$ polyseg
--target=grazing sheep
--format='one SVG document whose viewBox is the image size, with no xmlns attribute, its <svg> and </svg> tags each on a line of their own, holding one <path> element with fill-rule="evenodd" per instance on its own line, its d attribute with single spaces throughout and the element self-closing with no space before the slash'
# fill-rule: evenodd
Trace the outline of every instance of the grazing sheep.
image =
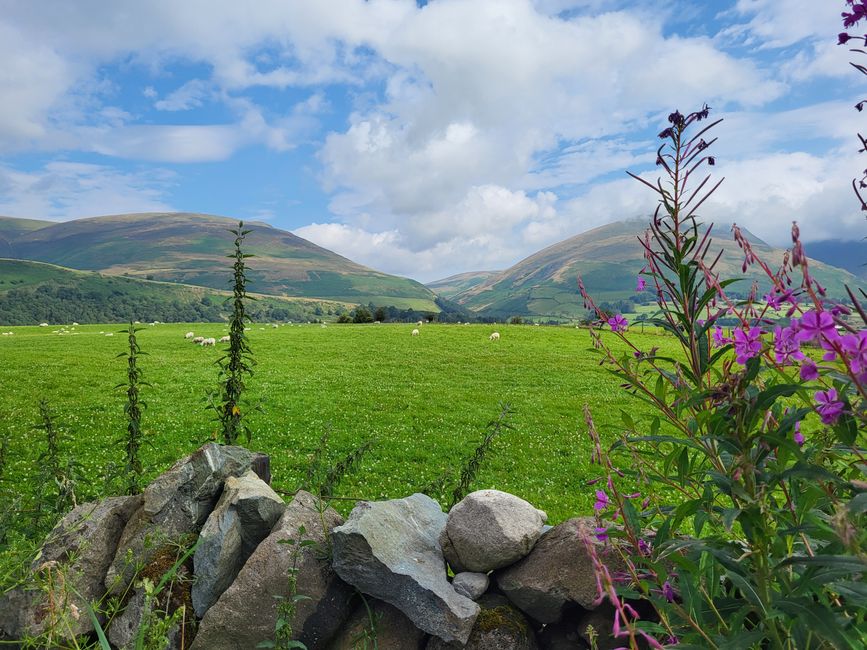
<svg viewBox="0 0 867 650">
<path fill-rule="evenodd" d="M 202 346 L 215 346 L 216 342 L 216 338 L 204 338 L 200 344 Z"/>
<path fill-rule="evenodd" d="M 275 329 L 279 327 L 277 324 L 271 324 L 272 328 L 276 328 Z"/>
<path fill-rule="evenodd" d="M 186 333 L 184 338 L 187 339 L 191 339 L 195 337 L 194 332 L 190 331 Z"/>
<path fill-rule="evenodd" d="M 417 323 L 417 326 L 421 327 L 423 325 L 423 321 L 419 320 Z"/>
<path fill-rule="evenodd" d="M 113 337 L 114 335 L 115 334 L 111 332 L 104 335 L 107 337 Z"/>
<path fill-rule="evenodd" d="M 490 335 L 489 340 L 493 341 L 497 341 L 501 338 L 499 332 L 494 332 Z"/>
<path fill-rule="evenodd" d="M 39 324 L 40 327 L 48 327 L 48 323 L 44 322 Z"/>
<path fill-rule="evenodd" d="M 413 329 L 411 333 L 412 336 L 418 336 L 420 333 L 418 329 Z"/>
<path fill-rule="evenodd" d="M 231 338 L 229 335 L 225 335 L 220 338 L 219 341 L 221 343 L 229 342 Z"/>
<path fill-rule="evenodd" d="M 80 324 L 76 322 L 74 322 L 73 321 L 72 326 L 77 326 Z"/>
<path fill-rule="evenodd" d="M 192 339 L 192 341 L 193 343 L 200 344 L 205 340 L 203 336 L 198 336 Z"/>
</svg>

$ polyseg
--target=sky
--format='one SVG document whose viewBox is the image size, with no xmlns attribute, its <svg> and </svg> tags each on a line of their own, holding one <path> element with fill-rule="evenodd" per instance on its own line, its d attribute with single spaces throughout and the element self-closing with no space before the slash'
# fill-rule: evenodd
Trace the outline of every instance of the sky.
<svg viewBox="0 0 867 650">
<path fill-rule="evenodd" d="M 96 215 L 154 211 L 200 212 L 267 222 L 376 269 L 427 281 L 466 271 L 502 269 L 551 244 L 605 223 L 652 214 L 655 195 L 625 174 L 627 170 L 655 180 L 657 137 L 671 111 L 692 112 L 707 104 L 717 119 L 714 177 L 726 180 L 701 212 L 705 221 L 736 221 L 770 243 L 786 246 L 792 219 L 799 222 L 803 240 L 861 239 L 867 228 L 849 183 L 867 164 L 855 135 L 866 119 L 853 106 L 867 95 L 867 79 L 848 64 L 859 56 L 836 44 L 844 0 L 428 0 L 183 0 L 0 0 L 0 215 L 60 221 Z"/>
</svg>

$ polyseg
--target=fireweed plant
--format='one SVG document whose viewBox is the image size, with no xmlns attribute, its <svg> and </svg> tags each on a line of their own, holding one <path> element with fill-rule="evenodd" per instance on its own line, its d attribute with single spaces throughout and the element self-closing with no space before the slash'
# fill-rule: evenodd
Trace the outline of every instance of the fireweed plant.
<svg viewBox="0 0 867 650">
<path fill-rule="evenodd" d="M 867 19 L 867 3 L 863 0 L 845 0 L 849 10 L 842 12 L 844 30 L 850 30 L 855 27 L 863 20 Z M 867 203 L 861 192 L 867 188 L 867 170 L 864 171 L 860 179 L 853 179 L 852 184 L 854 192 L 861 203 L 861 211 L 867 211 Z M 867 34 L 861 35 L 855 35 L 847 31 L 838 34 L 838 45 L 844 45 L 852 41 L 857 42 L 862 41 L 867 48 Z M 861 146 L 859 153 L 867 152 L 867 138 L 857 133 Z M 854 62 L 849 62 L 853 67 L 863 74 L 867 75 L 867 67 Z M 860 113 L 867 104 L 867 100 L 861 100 L 854 106 Z M 867 56 L 867 51 L 859 48 L 850 48 L 851 52 Z"/>
<path fill-rule="evenodd" d="M 601 470 L 594 483 L 597 526 L 584 540 L 597 571 L 600 600 L 607 597 L 614 607 L 613 633 L 626 648 L 676 646 L 680 648 L 867 648 L 867 463 L 865 448 L 867 357 L 867 320 L 860 306 L 833 303 L 811 275 L 796 225 L 792 230 L 793 247 L 776 273 L 760 260 L 735 225 L 734 237 L 744 254 L 743 270 L 756 264 L 767 273 L 773 288 L 762 298 L 734 301 L 725 290 L 735 279 L 719 277 L 710 253 L 710 230 L 699 223 L 696 211 L 717 187 L 701 169 L 716 162 L 708 153 L 710 131 L 719 121 L 707 124 L 708 108 L 686 115 L 671 113 L 656 160 L 664 175 L 654 184 L 630 174 L 658 194 L 658 207 L 642 241 L 645 264 L 639 275 L 656 295 L 658 313 L 652 321 L 680 343 L 681 353 L 668 358 L 631 342 L 626 318 L 602 314 L 578 280 L 585 303 L 599 318 L 591 333 L 607 364 L 626 390 L 653 406 L 655 414 L 644 431 L 624 412 L 625 433 L 609 449 L 604 448 L 588 408 L 584 413 L 592 445 L 592 460 Z M 732 336 L 716 325 L 723 315 L 740 320 Z M 637 601 L 650 601 L 657 615 L 650 620 L 639 615 Z M 628 347 L 624 354 L 614 353 L 608 342 L 613 335 Z"/>
</svg>

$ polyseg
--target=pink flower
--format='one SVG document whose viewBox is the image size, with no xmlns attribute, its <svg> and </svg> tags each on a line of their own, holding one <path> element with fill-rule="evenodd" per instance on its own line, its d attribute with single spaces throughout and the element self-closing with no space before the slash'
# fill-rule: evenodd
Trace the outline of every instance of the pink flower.
<svg viewBox="0 0 867 650">
<path fill-rule="evenodd" d="M 601 490 L 596 490 L 596 501 L 594 505 L 594 509 L 598 512 L 603 510 L 607 508 L 609 504 L 609 499 L 605 491 Z"/>
<path fill-rule="evenodd" d="M 761 353 L 762 347 L 761 339 L 762 329 L 753 326 L 749 330 L 743 329 L 734 330 L 734 344 L 736 355 L 736 360 L 740 365 L 745 365 L 748 359 L 756 357 Z"/>
<path fill-rule="evenodd" d="M 665 581 L 662 586 L 662 593 L 668 602 L 674 602 L 675 598 L 675 592 L 669 581 Z"/>
<path fill-rule="evenodd" d="M 841 343 L 842 347 L 849 359 L 852 369 L 856 373 L 860 373 L 867 369 L 867 330 L 863 330 L 855 334 L 848 334 L 841 337 Z"/>
<path fill-rule="evenodd" d="M 807 381 L 816 380 L 819 376 L 818 367 L 811 359 L 806 358 L 800 368 L 800 376 L 802 380 Z"/>
<path fill-rule="evenodd" d="M 622 332 L 627 330 L 628 324 L 628 320 L 620 314 L 618 314 L 608 319 L 607 321 L 613 332 Z"/>
<path fill-rule="evenodd" d="M 835 327 L 833 316 L 827 312 L 818 312 L 814 310 L 810 310 L 802 315 L 797 325 L 797 335 L 799 340 L 812 340 L 826 338 L 832 341 L 838 336 Z"/>
<path fill-rule="evenodd" d="M 606 527 L 594 527 L 595 536 L 599 542 L 604 542 L 608 540 L 607 529 Z"/>
<path fill-rule="evenodd" d="M 644 291 L 646 287 L 646 279 L 640 276 L 637 278 L 636 291 L 639 292 Z"/>
<path fill-rule="evenodd" d="M 844 406 L 843 402 L 838 400 L 838 395 L 836 389 L 831 388 L 826 391 L 820 391 L 815 394 L 815 398 L 818 404 L 817 409 L 821 419 L 824 424 L 834 424 L 843 412 Z"/>
<path fill-rule="evenodd" d="M 719 325 L 715 325 L 712 337 L 715 344 L 720 347 L 727 344 L 732 342 L 732 339 L 725 337 L 723 329 Z"/>
<path fill-rule="evenodd" d="M 805 439 L 800 429 L 801 422 L 799 421 L 795 423 L 793 439 L 800 446 L 804 445 Z"/>
<path fill-rule="evenodd" d="M 789 364 L 795 361 L 803 360 L 805 356 L 800 350 L 799 343 L 795 331 L 791 327 L 783 328 L 777 326 L 774 331 L 774 348 L 776 361 L 780 364 Z"/>
</svg>

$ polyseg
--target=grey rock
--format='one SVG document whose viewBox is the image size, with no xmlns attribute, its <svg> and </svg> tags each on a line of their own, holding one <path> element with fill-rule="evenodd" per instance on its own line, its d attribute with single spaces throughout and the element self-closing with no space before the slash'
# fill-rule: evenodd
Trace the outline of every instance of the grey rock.
<svg viewBox="0 0 867 650">
<path fill-rule="evenodd" d="M 453 576 L 452 585 L 456 592 L 472 600 L 476 601 L 487 591 L 490 581 L 487 575 L 483 573 L 463 572 Z"/>
<path fill-rule="evenodd" d="M 538 650 L 538 645 L 532 627 L 521 611 L 516 608 L 505 598 L 499 595 L 487 594 L 480 599 L 481 611 L 477 618 L 470 636 L 465 645 L 454 642 L 446 642 L 438 638 L 431 638 L 425 650 Z"/>
<path fill-rule="evenodd" d="M 330 645 L 328 650 L 355 650 L 375 648 L 382 650 L 420 650 L 424 647 L 426 635 L 414 625 L 400 610 L 382 601 L 367 596 L 366 605 L 362 603 L 358 606 Z"/>
<path fill-rule="evenodd" d="M 362 502 L 355 507 L 346 523 L 333 531 L 334 553 L 334 569 L 341 578 L 364 593 L 386 601 L 398 608 L 420 629 L 449 641 L 466 642 L 479 611 L 478 605 L 457 593 L 447 579 L 446 569 L 438 539 L 445 526 L 446 516 L 435 501 L 423 494 L 415 494 L 403 499 L 380 502 Z"/>
<path fill-rule="evenodd" d="M 241 477 L 228 477 L 220 500 L 202 528 L 194 557 L 195 579 L 192 589 L 192 602 L 196 616 L 201 618 L 231 583 L 260 542 L 268 536 L 286 507 L 280 496 L 258 477 L 251 469 Z"/>
<path fill-rule="evenodd" d="M 496 490 L 481 490 L 469 494 L 450 511 L 445 530 L 440 539 L 445 557 L 454 571 L 486 572 L 512 564 L 528 554 L 532 549 L 541 534 L 547 515 L 519 497 Z"/>
<path fill-rule="evenodd" d="M 341 523 L 341 518 L 333 509 L 327 508 L 307 492 L 299 491 L 286 509 L 269 536 L 261 542 L 244 565 L 231 585 L 205 614 L 190 650 L 233 650 L 241 648 L 254 648 L 262 641 L 273 640 L 278 614 L 279 598 L 290 598 L 297 594 L 308 598 L 297 603 L 295 615 L 290 622 L 296 639 L 304 643 L 309 650 L 324 648 L 351 612 L 350 599 L 353 590 L 341 581 L 329 566 L 327 561 L 318 559 L 314 546 L 301 546 L 295 563 L 297 583 L 294 593 L 290 591 L 288 576 L 297 546 L 284 543 L 288 540 L 313 540 L 321 547 L 327 544 L 326 535 L 328 530 Z"/>
<path fill-rule="evenodd" d="M 10 641 L 21 639 L 27 627 L 27 621 L 26 612 L 33 611 L 34 604 L 40 593 L 21 588 L 17 588 L 0 595 L 0 640 L 4 641 L 3 648 L 16 648 L 17 646 L 11 645 Z"/>
<path fill-rule="evenodd" d="M 141 504 L 141 496 L 109 497 L 80 505 L 65 515 L 48 536 L 31 568 L 34 583 L 39 578 L 59 586 L 52 596 L 53 608 L 49 607 L 47 594 L 33 591 L 17 594 L 15 621 L 5 621 L 6 615 L 0 616 L 0 625 L 6 634 L 20 637 L 24 633 L 37 636 L 62 621 L 62 634 L 76 636 L 92 632 L 94 628 L 86 609 L 87 603 L 99 600 L 104 594 L 103 581 L 125 526 L 133 513 Z M 102 624 L 106 617 L 99 615 Z"/>
<path fill-rule="evenodd" d="M 117 594 L 123 592 L 133 579 L 135 567 L 128 559 L 133 556 L 136 562 L 147 564 L 160 547 L 166 543 L 175 541 L 187 534 L 198 532 L 215 505 L 227 477 L 243 475 L 249 469 L 254 457 L 251 452 L 240 447 L 224 446 L 208 443 L 155 479 L 145 490 L 143 504 L 132 517 L 124 530 L 114 558 L 105 578 L 105 586 L 110 593 Z"/>
<path fill-rule="evenodd" d="M 597 584 L 593 564 L 581 537 L 589 539 L 594 545 L 600 558 L 613 573 L 624 569 L 620 556 L 595 538 L 594 534 L 595 520 L 591 518 L 574 518 L 560 524 L 541 537 L 530 554 L 519 562 L 496 573 L 494 577 L 499 588 L 522 611 L 541 623 L 553 623 L 560 620 L 565 606 L 570 603 L 576 603 L 587 609 L 594 609 L 597 596 Z"/>
</svg>

